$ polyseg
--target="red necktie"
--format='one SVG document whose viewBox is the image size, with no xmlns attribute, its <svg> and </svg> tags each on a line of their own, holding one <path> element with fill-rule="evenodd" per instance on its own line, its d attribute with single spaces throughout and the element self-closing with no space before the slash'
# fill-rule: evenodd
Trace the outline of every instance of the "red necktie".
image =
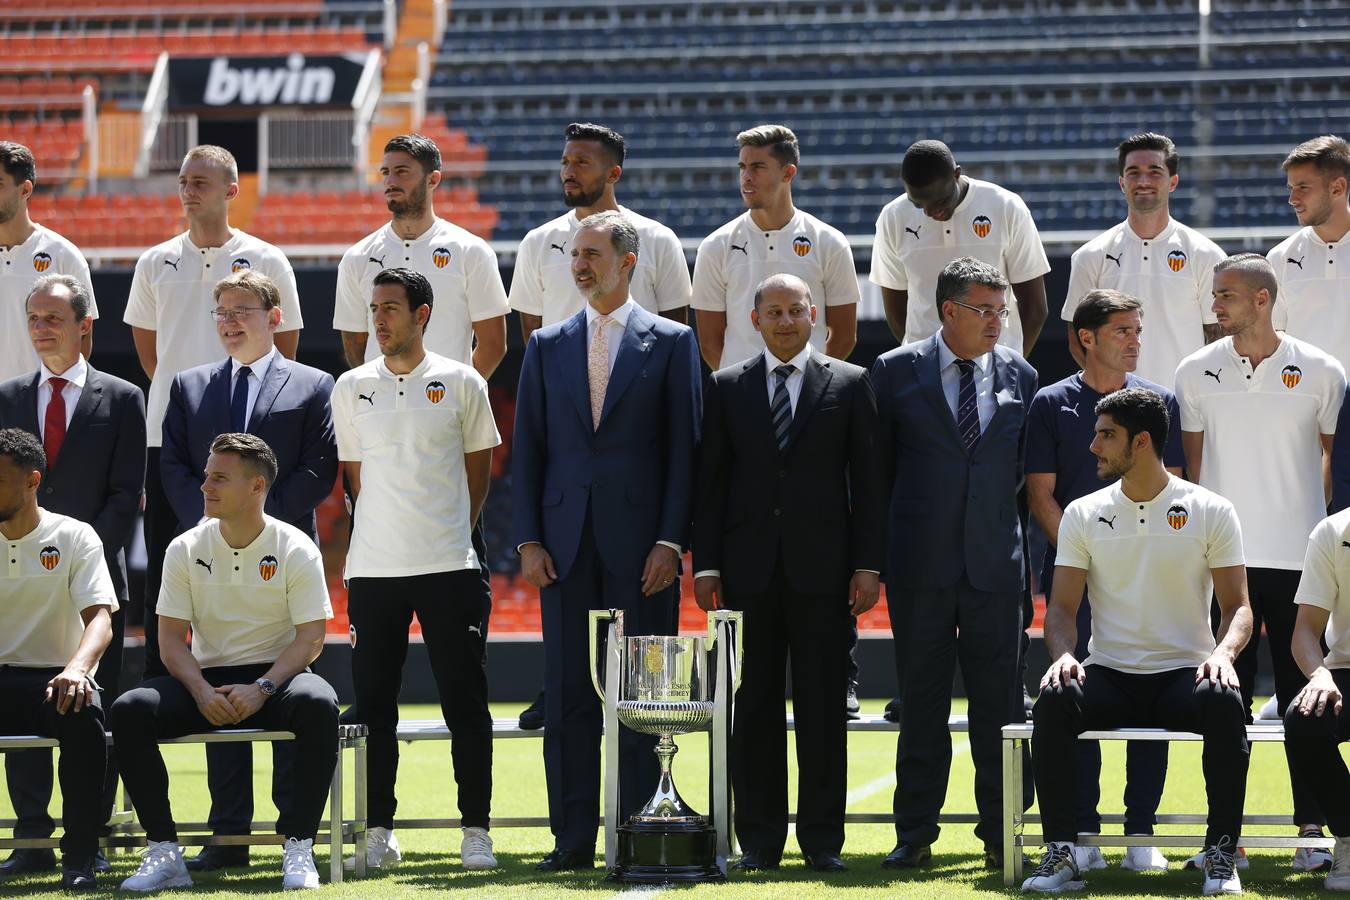
<svg viewBox="0 0 1350 900">
<path fill-rule="evenodd" d="M 63 392 L 67 380 L 60 377 L 53 377 L 49 379 L 52 394 L 45 413 L 43 442 L 49 468 L 54 464 L 61 447 L 66 431 L 66 408 Z"/>
</svg>

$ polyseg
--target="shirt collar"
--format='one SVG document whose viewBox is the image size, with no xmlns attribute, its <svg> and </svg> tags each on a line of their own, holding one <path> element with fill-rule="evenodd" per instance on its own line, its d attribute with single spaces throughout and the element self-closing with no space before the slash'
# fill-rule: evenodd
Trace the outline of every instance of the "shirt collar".
<svg viewBox="0 0 1350 900">
<path fill-rule="evenodd" d="M 191 250 L 199 252 L 208 252 L 229 253 L 233 251 L 241 240 L 242 232 L 235 228 L 230 228 L 230 238 L 223 244 L 217 247 L 209 247 L 205 248 L 199 247 L 191 240 L 190 231 L 185 231 L 182 235 L 182 240 L 184 251 Z"/>
<path fill-rule="evenodd" d="M 431 363 L 432 353 L 424 350 L 424 357 L 413 370 L 405 374 L 395 374 L 388 367 L 386 358 L 382 355 L 377 358 L 377 371 L 382 377 L 399 378 L 412 378 L 419 377 L 424 373 Z"/>
<path fill-rule="evenodd" d="M 621 329 L 626 329 L 627 323 L 635 304 L 631 296 L 621 305 L 608 315 L 615 321 Z M 588 331 L 594 327 L 596 320 L 600 314 L 587 302 L 585 308 Z"/>
<path fill-rule="evenodd" d="M 392 219 L 385 227 L 386 239 L 394 241 L 400 244 L 419 244 L 434 240 L 440 233 L 442 220 L 438 217 L 434 217 L 433 222 L 422 234 L 415 238 L 409 239 L 402 236 L 394 229 Z"/>
<path fill-rule="evenodd" d="M 794 374 L 804 373 L 806 365 L 811 356 L 812 345 L 809 343 L 786 363 L 793 366 L 795 370 Z M 776 368 L 784 363 L 766 347 L 763 353 L 768 373 L 772 375 Z"/>
<path fill-rule="evenodd" d="M 937 341 L 939 360 L 939 371 L 943 371 L 954 363 L 959 358 L 948 346 L 943 335 L 939 332 Z M 988 375 L 992 365 L 992 352 L 987 352 L 971 360 L 982 374 Z"/>
<path fill-rule="evenodd" d="M 60 377 L 82 389 L 87 379 L 88 367 L 82 353 L 76 363 L 58 376 L 51 372 L 43 362 L 40 370 L 41 374 L 39 384 L 46 384 L 52 377 Z"/>
<path fill-rule="evenodd" d="M 1141 243 L 1146 240 L 1154 242 L 1160 242 L 1168 240 L 1176 227 L 1176 220 L 1171 219 L 1169 215 L 1168 222 L 1159 234 L 1152 238 L 1145 239 L 1141 237 L 1135 232 L 1127 219 L 1124 223 L 1124 230 L 1127 235 L 1134 240 Z"/>
<path fill-rule="evenodd" d="M 233 380 L 243 365 L 247 365 L 250 369 L 251 373 L 261 381 L 264 379 L 270 368 L 277 352 L 274 344 L 269 349 L 267 353 L 250 363 L 242 363 L 237 359 L 231 357 L 231 379 Z"/>
</svg>

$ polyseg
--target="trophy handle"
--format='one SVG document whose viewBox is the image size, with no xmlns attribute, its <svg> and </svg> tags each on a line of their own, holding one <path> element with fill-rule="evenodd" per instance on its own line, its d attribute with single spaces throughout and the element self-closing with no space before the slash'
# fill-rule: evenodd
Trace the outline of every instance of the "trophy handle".
<svg viewBox="0 0 1350 900">
<path fill-rule="evenodd" d="M 740 610 L 719 609 L 708 612 L 708 630 L 707 649 L 711 652 L 716 646 L 720 626 L 725 623 L 730 635 L 734 635 L 733 646 L 727 649 L 732 653 L 733 669 L 731 685 L 733 692 L 739 688 L 741 675 L 743 640 L 743 614 Z"/>
<path fill-rule="evenodd" d="M 608 649 L 611 630 L 615 637 L 622 632 L 623 611 L 615 609 L 595 609 L 590 611 L 589 651 L 589 668 L 593 686 L 602 702 L 606 699 L 603 685 L 606 668 L 603 656 Z M 606 638 L 602 649 L 599 637 L 602 627 L 606 630 Z"/>
</svg>

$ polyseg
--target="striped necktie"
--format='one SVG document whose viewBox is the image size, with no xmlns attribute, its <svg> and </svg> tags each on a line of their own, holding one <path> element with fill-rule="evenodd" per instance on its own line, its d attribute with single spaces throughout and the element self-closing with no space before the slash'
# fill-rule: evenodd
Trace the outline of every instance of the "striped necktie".
<svg viewBox="0 0 1350 900">
<path fill-rule="evenodd" d="M 973 453 L 980 439 L 980 425 L 976 390 L 973 374 L 975 366 L 971 360 L 958 359 L 954 362 L 960 371 L 957 411 L 957 426 L 963 445 L 968 453 Z"/>
<path fill-rule="evenodd" d="M 784 364 L 775 368 L 776 382 L 771 405 L 771 416 L 777 445 L 780 451 L 786 449 L 792 418 L 792 412 L 790 398 L 786 385 L 787 378 L 795 371 L 795 366 L 788 364 Z"/>
</svg>

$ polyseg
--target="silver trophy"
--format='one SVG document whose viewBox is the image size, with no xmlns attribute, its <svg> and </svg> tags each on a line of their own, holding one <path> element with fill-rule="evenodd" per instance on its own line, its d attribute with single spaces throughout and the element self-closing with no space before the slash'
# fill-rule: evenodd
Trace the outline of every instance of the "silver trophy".
<svg viewBox="0 0 1350 900">
<path fill-rule="evenodd" d="M 614 880 L 647 883 L 721 880 L 730 839 L 729 801 L 726 788 L 731 696 L 738 685 L 741 653 L 741 613 L 723 610 L 710 613 L 707 637 L 627 636 L 622 633 L 623 612 L 615 610 L 591 611 L 591 675 L 597 692 L 617 721 L 637 732 L 658 736 L 659 782 L 650 800 L 625 823 L 611 830 L 608 824 L 617 818 L 617 801 L 607 804 L 607 860 Z M 713 733 L 712 774 L 715 813 L 713 822 L 693 810 L 679 795 L 670 770 L 676 750 L 674 735 L 711 729 Z M 617 789 L 617 774 L 610 782 Z M 606 681 L 612 686 L 607 696 Z"/>
</svg>

